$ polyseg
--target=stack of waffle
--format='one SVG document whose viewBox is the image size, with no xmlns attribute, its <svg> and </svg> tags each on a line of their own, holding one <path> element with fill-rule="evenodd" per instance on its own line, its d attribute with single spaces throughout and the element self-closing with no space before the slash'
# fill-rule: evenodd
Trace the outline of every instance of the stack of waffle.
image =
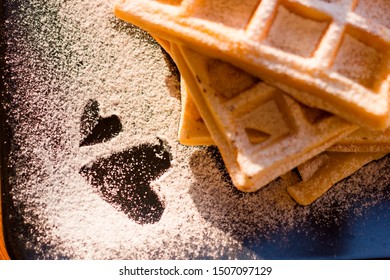
<svg viewBox="0 0 390 280">
<path fill-rule="evenodd" d="M 295 167 L 300 175 L 300 182 L 288 187 L 288 192 L 299 204 L 306 205 L 311 203 L 336 183 L 369 162 L 384 156 L 390 151 L 389 106 L 390 58 L 390 0 L 151 0 L 120 0 L 115 7 L 116 16 L 148 31 L 172 57 L 181 72 L 182 110 L 178 141 L 187 145 L 217 145 L 234 184 L 240 190 L 248 192 L 256 191 L 278 177 L 287 176 Z"/>
</svg>

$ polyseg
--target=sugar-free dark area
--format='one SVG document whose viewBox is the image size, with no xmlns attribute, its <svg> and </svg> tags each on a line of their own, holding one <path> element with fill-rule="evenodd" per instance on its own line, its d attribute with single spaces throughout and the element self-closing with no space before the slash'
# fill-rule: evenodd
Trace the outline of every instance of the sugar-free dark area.
<svg viewBox="0 0 390 280">
<path fill-rule="evenodd" d="M 104 200 L 117 207 L 132 219 L 141 224 L 150 223 L 155 223 L 159 221 L 164 210 L 164 204 L 150 186 L 150 182 L 163 174 L 170 166 L 170 155 L 167 149 L 161 141 L 160 145 L 151 145 L 145 144 L 114 154 L 107 158 L 103 158 L 99 159 L 90 166 L 82 166 L 80 172 L 98 191 Z"/>
<path fill-rule="evenodd" d="M 105 142 L 118 135 L 122 130 L 122 125 L 120 120 L 118 116 L 114 115 L 109 116 L 104 118 L 100 115 L 99 103 L 95 100 L 88 100 L 81 117 L 80 130 L 81 137 L 80 146 L 86 146 L 95 144 Z"/>
<path fill-rule="evenodd" d="M 112 12 L 113 1 L 6 0 L 2 11 L 1 70 L 0 126 L 1 152 L 1 184 L 3 219 L 8 250 L 13 258 L 24 259 L 281 259 L 389 258 L 390 158 L 386 157 L 368 165 L 333 187 L 328 193 L 306 208 L 297 205 L 287 193 L 284 181 L 279 178 L 257 193 L 241 193 L 233 187 L 216 147 L 187 147 L 179 144 L 177 139 L 180 111 L 179 75 L 156 42 L 144 32 L 115 18 Z"/>
</svg>

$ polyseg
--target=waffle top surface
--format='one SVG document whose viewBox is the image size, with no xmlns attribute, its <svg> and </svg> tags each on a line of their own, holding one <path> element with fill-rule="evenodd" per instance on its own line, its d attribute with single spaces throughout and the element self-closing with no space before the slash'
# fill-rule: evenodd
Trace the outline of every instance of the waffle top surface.
<svg viewBox="0 0 390 280">
<path fill-rule="evenodd" d="M 291 92 L 299 101 L 332 112 L 360 125 L 375 129 L 385 129 L 388 125 L 388 101 L 390 69 L 389 57 L 390 35 L 388 14 L 390 10 L 390 3 L 385 0 L 370 1 L 366 0 L 288 0 L 281 1 L 269 0 L 222 1 L 178 0 L 122 0 L 115 6 L 115 13 L 118 17 L 131 22 L 164 38 L 195 47 L 208 55 L 224 59 L 262 78 L 267 77 L 280 80 L 298 91 Z"/>
<path fill-rule="evenodd" d="M 209 58 L 188 49 L 174 46 L 174 57 L 213 138 L 219 148 L 236 187 L 244 191 L 255 191 L 314 155 L 324 150 L 339 139 L 352 132 L 356 127 L 349 124 L 341 119 L 321 111 L 304 106 L 277 89 L 264 83 L 255 77 L 223 61 Z"/>
</svg>

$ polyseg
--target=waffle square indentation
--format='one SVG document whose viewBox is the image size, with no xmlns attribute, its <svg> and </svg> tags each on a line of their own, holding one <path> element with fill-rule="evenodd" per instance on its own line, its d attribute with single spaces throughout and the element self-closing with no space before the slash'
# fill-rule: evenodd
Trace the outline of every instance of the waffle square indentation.
<svg viewBox="0 0 390 280">
<path fill-rule="evenodd" d="M 382 77 L 382 73 L 386 63 L 386 58 L 381 51 L 372 45 L 368 45 L 369 40 L 364 41 L 350 33 L 346 33 L 342 41 L 334 62 L 332 69 L 333 70 L 369 89 L 374 89 L 380 81 Z"/>
<path fill-rule="evenodd" d="M 382 25 L 390 29 L 390 0 L 359 0 L 357 5 L 355 9 L 355 12 L 366 19 L 370 22 L 374 22 Z"/>
<path fill-rule="evenodd" d="M 193 9 L 193 16 L 207 20 L 213 22 L 222 24 L 226 26 L 238 29 L 245 29 L 252 16 L 259 4 L 260 4 L 261 0 L 232 0 L 228 1 L 224 0 L 215 0 L 211 1 L 207 0 L 198 0 L 196 4 Z"/>
<path fill-rule="evenodd" d="M 217 59 L 209 60 L 208 67 L 208 71 L 211 87 L 215 89 L 216 94 L 224 101 L 234 97 L 238 95 L 242 92 L 250 88 L 256 84 L 259 80 L 259 79 L 230 64 Z"/>
<path fill-rule="evenodd" d="M 265 41 L 266 44 L 287 52 L 304 57 L 309 57 L 313 55 L 319 44 L 324 33 L 329 25 L 330 20 L 315 20 L 291 11 L 284 6 L 280 5 L 278 9 L 273 23 Z"/>
<path fill-rule="evenodd" d="M 245 129 L 246 134 L 249 142 L 254 145 L 263 143 L 265 144 L 280 138 L 288 134 L 291 130 L 290 126 L 286 121 L 284 112 L 280 109 L 278 105 L 276 100 L 272 99 L 263 104 L 259 104 L 257 108 L 251 111 L 244 115 L 240 117 L 240 122 Z"/>
</svg>

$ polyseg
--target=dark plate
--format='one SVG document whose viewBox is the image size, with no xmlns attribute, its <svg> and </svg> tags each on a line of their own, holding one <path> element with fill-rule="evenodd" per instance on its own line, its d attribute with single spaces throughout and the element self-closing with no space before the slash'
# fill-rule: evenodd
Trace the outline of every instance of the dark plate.
<svg viewBox="0 0 390 280">
<path fill-rule="evenodd" d="M 244 195 L 232 187 L 216 148 L 183 147 L 177 143 L 176 132 L 178 125 L 180 104 L 178 87 L 179 76 L 170 59 L 144 31 L 115 19 L 110 10 L 113 1 L 37 1 L 3 0 L 1 15 L 1 150 L 1 184 L 4 231 L 8 251 L 13 258 L 22 259 L 168 259 L 243 259 L 254 258 L 277 259 L 373 259 L 390 257 L 390 158 L 386 157 L 368 165 L 336 185 L 325 195 L 307 208 L 294 203 L 286 193 L 282 180 L 278 179 L 257 193 Z"/>
</svg>

